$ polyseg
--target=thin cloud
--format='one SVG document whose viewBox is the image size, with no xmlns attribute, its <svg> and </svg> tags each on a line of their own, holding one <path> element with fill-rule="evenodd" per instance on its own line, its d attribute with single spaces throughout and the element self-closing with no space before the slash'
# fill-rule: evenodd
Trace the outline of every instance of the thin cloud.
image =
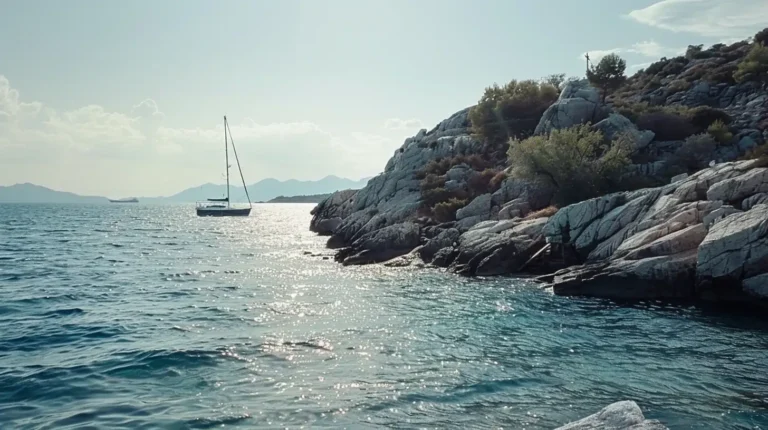
<svg viewBox="0 0 768 430">
<path fill-rule="evenodd" d="M 19 93 L 4 76 L 0 76 L 0 183 L 33 182 L 84 193 L 97 194 L 155 195 L 168 193 L 204 182 L 218 181 L 223 163 L 220 143 L 223 136 L 223 126 L 214 120 L 209 126 L 186 129 L 164 126 L 164 114 L 155 100 L 148 98 L 134 105 L 125 113 L 111 111 L 95 104 L 70 110 L 58 111 L 38 102 L 24 102 Z M 238 152 L 248 181 L 268 177 L 306 179 L 325 176 L 330 172 L 347 177 L 365 177 L 377 173 L 402 141 L 398 139 L 373 134 L 353 133 L 337 135 L 310 121 L 261 124 L 249 118 L 231 122 L 231 130 L 236 139 Z M 413 126 L 421 123 L 403 120 L 401 126 Z"/>
<path fill-rule="evenodd" d="M 666 56 L 674 56 L 682 54 L 685 50 L 684 48 L 672 47 L 664 46 L 652 40 L 635 43 L 629 47 L 624 47 L 602 50 L 593 50 L 588 52 L 591 61 L 597 62 L 606 55 L 614 53 L 617 54 L 637 54 L 645 57 L 654 58 L 658 58 Z M 587 52 L 581 54 L 579 58 L 583 60 Z"/>
<path fill-rule="evenodd" d="M 686 32 L 708 37 L 742 39 L 752 35 L 756 31 L 764 27 L 768 18 L 768 0 L 662 0 L 642 9 L 633 10 L 627 14 L 627 18 L 646 25 L 674 32 Z"/>
<path fill-rule="evenodd" d="M 410 119 L 390 118 L 385 121 L 384 128 L 390 130 L 418 130 L 423 128 L 423 124 L 421 120 L 417 119 Z"/>
</svg>

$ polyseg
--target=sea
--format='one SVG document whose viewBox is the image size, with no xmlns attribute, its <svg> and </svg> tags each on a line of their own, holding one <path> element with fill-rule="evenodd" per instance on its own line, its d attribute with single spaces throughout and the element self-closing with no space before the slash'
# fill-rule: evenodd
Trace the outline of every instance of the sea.
<svg viewBox="0 0 768 430">
<path fill-rule="evenodd" d="M 767 429 L 768 421 L 768 320 L 758 313 L 654 302 L 628 304 L 596 299 L 559 297 L 532 281 L 507 277 L 471 279 L 432 269 L 389 268 L 378 265 L 347 268 L 335 263 L 324 239 L 308 231 L 312 204 L 258 204 L 246 218 L 199 218 L 190 205 L 138 204 L 113 205 L 0 204 L 0 428 L 5 429 L 411 428 L 550 429 L 591 414 L 613 402 L 628 399 L 638 402 L 647 418 L 660 420 L 671 429 Z"/>
</svg>

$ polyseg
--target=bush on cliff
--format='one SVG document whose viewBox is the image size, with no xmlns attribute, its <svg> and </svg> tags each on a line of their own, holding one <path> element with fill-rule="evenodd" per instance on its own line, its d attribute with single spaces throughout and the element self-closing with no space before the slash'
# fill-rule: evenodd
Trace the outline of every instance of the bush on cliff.
<svg viewBox="0 0 768 430">
<path fill-rule="evenodd" d="M 667 175 L 670 176 L 681 173 L 691 173 L 707 167 L 712 158 L 712 155 L 717 147 L 717 143 L 711 135 L 703 133 L 688 137 L 668 161 L 667 166 Z"/>
<path fill-rule="evenodd" d="M 557 191 L 555 195 L 555 203 L 562 206 L 611 192 L 620 186 L 621 177 L 630 161 L 629 157 L 630 151 L 629 146 L 622 137 L 613 142 L 606 143 L 601 132 L 591 130 L 589 123 L 568 129 L 555 130 L 548 136 L 536 136 L 520 141 L 514 141 L 510 144 L 509 155 L 510 163 L 513 167 L 512 174 L 518 177 L 531 180 L 542 180 L 551 183 Z"/>
<path fill-rule="evenodd" d="M 730 142 L 733 137 L 733 135 L 726 124 L 722 120 L 717 120 L 708 126 L 707 131 L 718 143 L 722 144 L 726 144 Z"/>
<path fill-rule="evenodd" d="M 641 129 L 653 131 L 655 134 L 655 139 L 659 141 L 666 141 L 681 140 L 696 133 L 697 129 L 688 118 L 682 115 L 664 112 L 655 112 L 642 115 L 637 119 L 636 125 Z"/>
<path fill-rule="evenodd" d="M 486 89 L 478 104 L 471 109 L 469 115 L 472 126 L 473 132 L 493 144 L 504 144 L 511 138 L 523 138 L 531 135 L 543 113 L 558 98 L 558 90 L 548 82 L 538 83 L 532 80 L 520 81 L 513 80 L 503 86 L 494 85 Z"/>
<path fill-rule="evenodd" d="M 603 101 L 605 100 L 608 94 L 618 89 L 627 79 L 625 75 L 626 63 L 622 58 L 615 54 L 609 54 L 602 58 L 596 66 L 590 67 L 587 71 L 587 77 L 590 83 L 601 90 Z"/>
<path fill-rule="evenodd" d="M 768 28 L 765 28 L 754 35 L 753 39 L 756 44 L 762 43 L 764 45 L 768 46 Z"/>
<path fill-rule="evenodd" d="M 743 60 L 738 64 L 736 72 L 734 74 L 734 78 L 737 82 L 754 81 L 759 81 L 768 82 L 768 46 L 762 43 L 755 43 Z"/>
<path fill-rule="evenodd" d="M 435 204 L 433 211 L 434 219 L 439 222 L 447 222 L 455 220 L 457 210 L 462 208 L 467 205 L 468 201 L 467 199 L 452 198 L 447 201 Z"/>
</svg>

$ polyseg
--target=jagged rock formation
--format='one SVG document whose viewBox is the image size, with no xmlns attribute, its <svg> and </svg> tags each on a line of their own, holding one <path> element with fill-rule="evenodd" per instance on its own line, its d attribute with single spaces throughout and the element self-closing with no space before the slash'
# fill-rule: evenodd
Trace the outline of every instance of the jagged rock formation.
<svg viewBox="0 0 768 430">
<path fill-rule="evenodd" d="M 612 404 L 592 415 L 558 428 L 557 430 L 665 430 L 668 428 L 656 420 L 646 420 L 638 405 L 632 401 L 621 401 Z"/>
<path fill-rule="evenodd" d="M 342 191 L 337 191 L 314 207 L 311 212 L 313 218 L 310 224 L 310 231 L 323 235 L 329 235 L 343 222 L 341 221 L 350 215 L 354 206 L 354 199 L 358 190 L 344 190 Z"/>
<path fill-rule="evenodd" d="M 749 300 L 749 295 L 765 297 L 765 288 L 760 284 L 768 270 L 768 204 L 751 205 L 751 199 L 768 186 L 768 169 L 759 166 L 756 160 L 720 164 L 663 187 L 609 195 L 575 204 L 562 209 L 550 219 L 544 229 L 548 242 L 569 248 L 587 264 L 564 269 L 554 274 L 553 287 L 556 294 L 581 295 L 635 299 L 646 298 L 697 298 L 727 300 Z"/>
<path fill-rule="evenodd" d="M 419 213 L 423 207 L 420 174 L 431 161 L 453 159 L 458 156 L 484 156 L 499 149 L 471 134 L 467 108 L 455 114 L 430 131 L 422 130 L 399 147 L 382 172 L 359 191 L 335 193 L 313 211 L 311 230 L 330 235 L 327 246 L 338 249 L 337 260 L 346 264 L 363 264 L 389 261 L 389 265 L 410 265 L 416 259 L 468 275 L 494 275 L 520 272 L 533 255 L 572 266 L 544 279 L 554 282 L 555 293 L 630 298 L 700 298 L 742 300 L 750 296 L 768 297 L 766 248 L 765 208 L 768 203 L 768 171 L 753 162 L 732 162 L 768 139 L 768 90 L 756 81 L 736 84 L 727 78 L 748 49 L 746 44 L 714 47 L 689 59 L 681 57 L 656 63 L 630 80 L 628 85 L 603 104 L 599 93 L 584 80 L 568 82 L 558 98 L 543 114 L 534 133 L 541 134 L 589 122 L 611 140 L 621 136 L 633 146 L 633 162 L 627 176 L 651 177 L 658 187 L 611 194 L 560 209 L 556 214 L 530 214 L 550 205 L 556 190 L 545 184 L 509 177 L 485 192 L 476 192 L 456 211 L 455 220 L 441 224 Z M 711 160 L 722 163 L 692 174 L 673 175 L 668 168 L 688 142 L 652 131 L 653 121 L 635 121 L 641 115 L 657 114 L 684 118 L 675 111 L 649 111 L 647 106 L 685 107 L 704 106 L 723 109 L 727 114 L 709 109 L 698 113 L 701 124 L 695 125 L 693 117 L 685 117 L 693 133 L 700 133 L 719 115 L 729 119 L 732 137 L 704 154 L 694 153 L 706 165 Z M 439 173 L 446 192 L 465 191 L 481 172 L 459 161 Z"/>
</svg>

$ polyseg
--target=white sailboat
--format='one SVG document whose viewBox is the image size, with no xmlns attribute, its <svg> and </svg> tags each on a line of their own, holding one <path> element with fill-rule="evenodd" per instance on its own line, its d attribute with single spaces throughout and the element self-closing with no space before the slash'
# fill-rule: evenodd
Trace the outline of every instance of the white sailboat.
<svg viewBox="0 0 768 430">
<path fill-rule="evenodd" d="M 231 137 L 231 131 L 229 128 L 226 116 L 224 116 L 225 155 L 226 177 L 226 184 L 227 196 L 224 198 L 210 198 L 203 202 L 196 203 L 196 212 L 198 216 L 249 216 L 252 208 L 252 204 L 247 190 L 234 143 Z M 228 149 L 229 143 L 231 143 L 246 196 L 248 200 L 248 207 L 232 207 L 230 200 L 230 190 Z"/>
</svg>

